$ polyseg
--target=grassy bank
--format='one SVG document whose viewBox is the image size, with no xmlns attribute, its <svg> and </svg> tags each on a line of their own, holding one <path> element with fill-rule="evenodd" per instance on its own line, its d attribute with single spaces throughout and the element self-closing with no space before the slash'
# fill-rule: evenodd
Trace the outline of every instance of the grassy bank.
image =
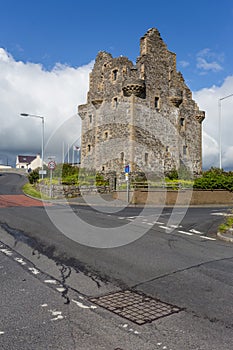
<svg viewBox="0 0 233 350">
<path fill-rule="evenodd" d="M 25 194 L 35 198 L 42 199 L 47 200 L 45 199 L 50 199 L 49 197 L 42 194 L 41 193 L 40 191 L 37 191 L 34 185 L 29 183 L 26 183 L 23 187 L 22 189 Z"/>
</svg>

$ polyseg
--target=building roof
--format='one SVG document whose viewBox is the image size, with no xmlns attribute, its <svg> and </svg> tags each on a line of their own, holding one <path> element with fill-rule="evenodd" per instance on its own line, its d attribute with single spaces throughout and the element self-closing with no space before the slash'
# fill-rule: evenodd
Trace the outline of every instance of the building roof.
<svg viewBox="0 0 233 350">
<path fill-rule="evenodd" d="M 18 159 L 19 163 L 25 163 L 30 164 L 36 157 L 37 156 L 32 156 L 18 155 Z"/>
</svg>

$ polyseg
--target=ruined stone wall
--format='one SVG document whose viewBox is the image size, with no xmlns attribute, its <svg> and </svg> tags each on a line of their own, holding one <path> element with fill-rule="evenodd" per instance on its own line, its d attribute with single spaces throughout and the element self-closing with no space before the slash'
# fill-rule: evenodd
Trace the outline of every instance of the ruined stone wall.
<svg viewBox="0 0 233 350">
<path fill-rule="evenodd" d="M 176 71 L 176 55 L 168 50 L 157 29 L 151 28 L 140 40 L 140 54 L 135 65 L 126 57 L 113 58 L 111 54 L 104 52 L 99 52 L 90 76 L 89 90 L 86 104 L 79 106 L 79 114 L 82 119 L 82 134 L 81 167 L 94 168 L 99 171 L 115 171 L 121 174 L 126 164 L 130 164 L 131 171 L 158 172 L 165 172 L 179 167 L 181 163 L 189 164 L 194 173 L 200 173 L 202 168 L 201 130 L 205 112 L 200 111 L 196 103 L 192 99 L 192 94 L 185 83 L 181 73 Z"/>
</svg>

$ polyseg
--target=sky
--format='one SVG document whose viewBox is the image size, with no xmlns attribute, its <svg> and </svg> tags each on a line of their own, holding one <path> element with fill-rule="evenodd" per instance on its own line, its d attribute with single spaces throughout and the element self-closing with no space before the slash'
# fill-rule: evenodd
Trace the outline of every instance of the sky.
<svg viewBox="0 0 233 350">
<path fill-rule="evenodd" d="M 139 41 L 149 28 L 154 27 L 158 29 L 169 50 L 176 53 L 177 69 L 183 76 L 201 110 L 205 110 L 206 117 L 203 123 L 203 167 L 219 166 L 219 99 L 233 94 L 233 2 L 229 0 L 197 0 L 193 1 L 175 0 L 166 1 L 148 0 L 144 3 L 130 0 L 113 2 L 102 0 L 97 1 L 61 0 L 0 0 L 0 163 L 15 165 L 16 154 L 35 154 L 41 151 L 41 121 L 34 118 L 19 118 L 20 113 L 28 113 L 45 117 L 45 140 L 54 145 L 47 151 L 58 156 L 74 144 L 80 144 L 81 123 L 77 113 L 77 106 L 85 102 L 88 89 L 89 75 L 98 52 L 104 50 L 116 57 L 123 55 L 135 62 L 139 54 Z M 233 96 L 221 100 L 221 130 L 222 164 L 225 169 L 233 169 L 233 143 L 232 139 L 233 121 Z"/>
</svg>

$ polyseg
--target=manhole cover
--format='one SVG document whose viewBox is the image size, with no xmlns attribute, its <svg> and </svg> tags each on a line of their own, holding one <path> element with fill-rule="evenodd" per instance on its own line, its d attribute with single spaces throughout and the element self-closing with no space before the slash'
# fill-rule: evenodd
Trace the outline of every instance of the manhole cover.
<svg viewBox="0 0 233 350">
<path fill-rule="evenodd" d="M 155 320 L 172 314 L 181 311 L 181 309 L 175 306 L 162 302 L 158 300 L 130 290 L 125 290 L 127 291 L 122 291 L 113 293 L 95 298 L 91 298 L 90 301 L 131 321 L 139 325 L 151 322 Z"/>
</svg>

